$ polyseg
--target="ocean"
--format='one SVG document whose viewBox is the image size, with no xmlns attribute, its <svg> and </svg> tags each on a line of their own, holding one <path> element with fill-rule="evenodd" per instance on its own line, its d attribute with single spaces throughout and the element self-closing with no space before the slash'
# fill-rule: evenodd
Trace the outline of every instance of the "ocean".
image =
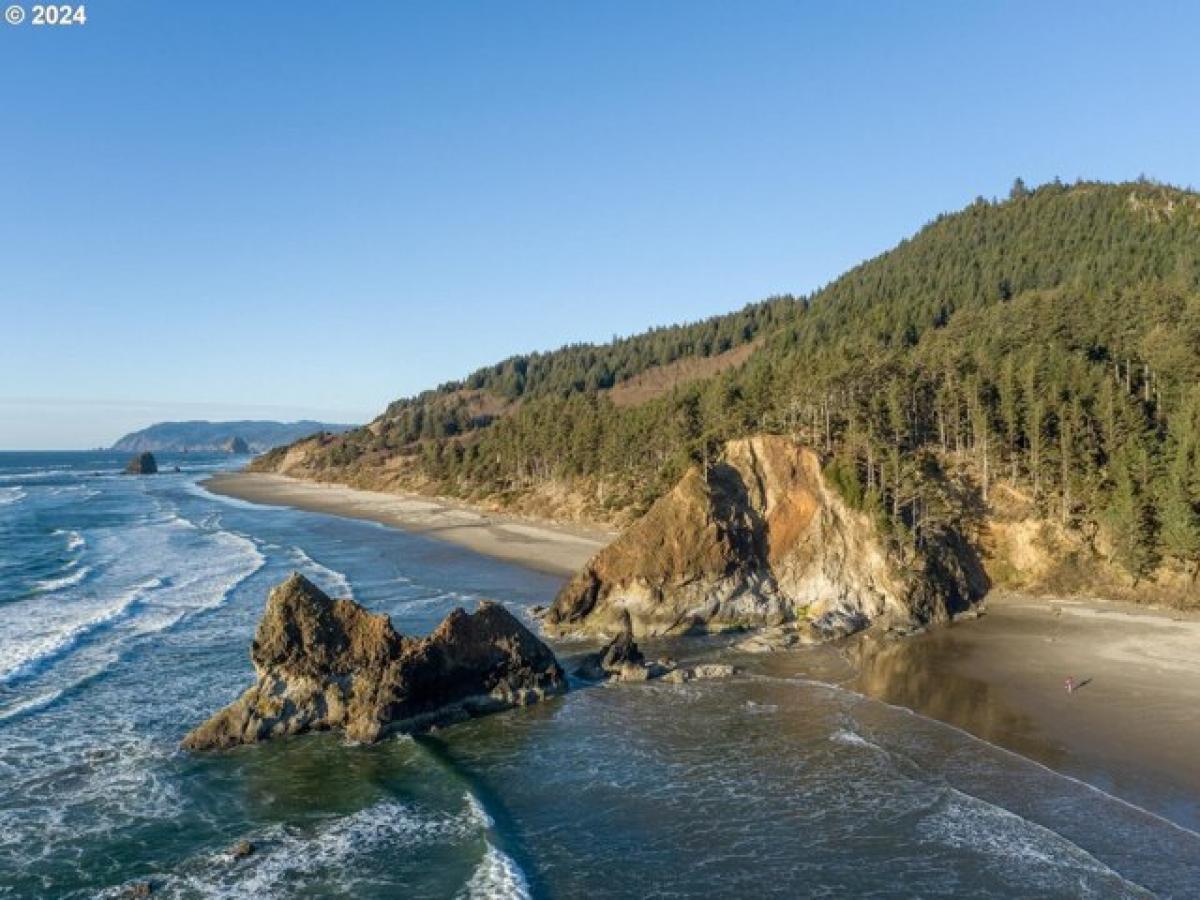
<svg viewBox="0 0 1200 900">
<path fill-rule="evenodd" d="M 688 641 L 651 648 L 683 659 L 700 654 L 736 662 L 747 671 L 731 680 L 672 685 L 579 686 L 560 699 L 419 736 L 356 747 L 331 734 L 300 737 L 209 756 L 190 756 L 177 748 L 182 735 L 252 683 L 249 643 L 270 587 L 296 569 L 327 590 L 388 613 L 404 633 L 426 633 L 452 608 L 493 597 L 527 619 L 529 607 L 550 602 L 561 580 L 485 558 L 457 547 L 369 523 L 215 497 L 199 484 L 206 476 L 245 460 L 164 453 L 157 477 L 122 476 L 125 453 L 0 453 L 0 898 L 118 897 L 134 883 L 151 882 L 156 897 L 536 898 L 835 897 L 1183 897 L 1200 895 L 1200 837 L 1190 828 L 928 718 L 858 695 L 839 682 L 845 666 L 830 648 L 743 659 L 716 641 Z M 587 647 L 567 642 L 555 648 L 566 665 Z M 236 860 L 230 848 L 245 839 L 257 850 Z"/>
</svg>

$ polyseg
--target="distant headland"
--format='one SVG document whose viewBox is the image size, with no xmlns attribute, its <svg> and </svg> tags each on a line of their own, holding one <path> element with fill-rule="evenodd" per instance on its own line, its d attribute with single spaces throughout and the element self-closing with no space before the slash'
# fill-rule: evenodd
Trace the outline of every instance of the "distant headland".
<svg viewBox="0 0 1200 900">
<path fill-rule="evenodd" d="M 149 452 L 185 452 L 247 454 L 265 452 L 273 448 L 322 433 L 340 434 L 355 426 L 345 424 L 336 424 L 307 420 L 286 423 L 273 421 L 253 420 L 218 422 L 195 420 L 157 423 L 144 429 L 127 434 L 113 444 L 111 450 L 134 453 Z"/>
</svg>

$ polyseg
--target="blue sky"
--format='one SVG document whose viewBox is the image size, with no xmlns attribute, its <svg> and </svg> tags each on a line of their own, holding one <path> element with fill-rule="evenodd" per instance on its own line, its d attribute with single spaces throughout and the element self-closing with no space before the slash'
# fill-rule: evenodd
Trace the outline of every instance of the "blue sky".
<svg viewBox="0 0 1200 900">
<path fill-rule="evenodd" d="M 777 293 L 808 291 L 911 233 L 939 212 L 1006 192 L 1013 179 L 1152 177 L 1184 185 L 1200 183 L 1198 7 L 1183 3 L 1040 3 L 366 2 L 96 0 L 85 27 L 0 26 L 0 263 L 0 448 L 88 447 L 163 418 L 318 417 L 364 421 L 390 401 L 512 354 L 702 317 Z"/>
</svg>

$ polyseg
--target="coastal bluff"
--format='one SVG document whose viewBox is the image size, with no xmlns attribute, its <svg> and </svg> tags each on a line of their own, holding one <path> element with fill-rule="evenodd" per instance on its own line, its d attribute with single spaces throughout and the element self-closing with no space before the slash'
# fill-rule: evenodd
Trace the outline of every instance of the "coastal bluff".
<svg viewBox="0 0 1200 900">
<path fill-rule="evenodd" d="M 183 740 L 183 749 L 197 751 L 219 750 L 281 736 L 337 729 L 353 741 L 372 742 L 392 732 L 411 732 L 539 701 L 566 690 L 566 677 L 550 649 L 499 604 L 484 600 L 473 614 L 456 608 L 428 638 L 411 638 L 396 633 L 387 615 L 371 613 L 350 599 L 332 599 L 298 573 L 272 589 L 250 650 L 258 679 L 240 698 L 189 733 Z"/>
<path fill-rule="evenodd" d="M 550 635 L 585 633 L 655 635 L 772 626 L 787 630 L 793 638 L 820 640 L 851 633 L 879 620 L 903 629 L 947 619 L 956 611 L 967 607 L 987 589 L 980 567 L 955 555 L 958 547 L 938 548 L 937 555 L 901 555 L 892 550 L 869 515 L 850 508 L 827 482 L 817 453 L 785 437 L 764 435 L 729 442 L 715 465 L 693 468 L 612 544 L 600 552 L 565 585 L 543 617 L 543 626 Z"/>
</svg>

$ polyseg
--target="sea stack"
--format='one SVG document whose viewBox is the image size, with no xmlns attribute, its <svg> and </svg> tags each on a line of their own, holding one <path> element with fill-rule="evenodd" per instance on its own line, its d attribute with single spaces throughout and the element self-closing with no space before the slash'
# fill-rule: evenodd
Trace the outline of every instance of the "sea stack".
<svg viewBox="0 0 1200 900">
<path fill-rule="evenodd" d="M 244 439 L 238 436 L 232 436 L 222 444 L 222 451 L 231 454 L 242 455 L 250 453 L 250 447 Z"/>
<path fill-rule="evenodd" d="M 413 732 L 475 716 L 533 703 L 566 690 L 566 677 L 550 649 L 499 604 L 484 600 L 473 614 L 454 609 L 430 636 L 421 640 L 397 634 L 386 615 L 371 613 L 350 599 L 333 599 L 295 572 L 271 591 L 250 652 L 259 680 L 237 700 L 188 734 L 182 743 L 186 750 L 218 750 L 275 737 L 324 730 L 342 730 L 350 740 L 372 742 L 392 732 Z"/>
<path fill-rule="evenodd" d="M 778 625 L 813 641 L 843 636 L 880 619 L 902 625 L 948 619 L 950 614 L 969 605 L 986 587 L 969 561 L 957 559 L 947 550 L 932 567 L 924 557 L 903 559 L 894 553 L 870 516 L 852 509 L 826 481 L 816 452 L 782 436 L 758 436 L 729 442 L 716 464 L 694 467 L 619 538 L 599 553 L 563 588 L 542 620 L 547 633 L 656 635 Z"/>
<path fill-rule="evenodd" d="M 158 473 L 158 468 L 156 460 L 153 454 L 149 452 L 143 452 L 131 459 L 124 470 L 125 474 L 146 475 Z"/>
</svg>

